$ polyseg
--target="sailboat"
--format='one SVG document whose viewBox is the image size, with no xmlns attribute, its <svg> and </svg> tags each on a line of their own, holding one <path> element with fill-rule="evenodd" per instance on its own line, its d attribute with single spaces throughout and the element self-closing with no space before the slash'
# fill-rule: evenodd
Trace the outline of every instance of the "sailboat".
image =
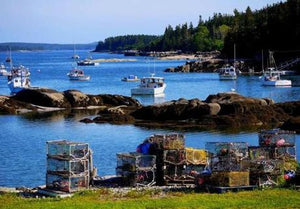
<svg viewBox="0 0 300 209">
<path fill-rule="evenodd" d="M 79 59 L 80 57 L 77 53 L 76 55 L 75 45 L 75 43 L 73 49 L 73 54 L 72 59 Z"/>
<path fill-rule="evenodd" d="M 9 48 L 9 53 L 7 52 L 8 55 L 7 56 L 5 60 L 5 62 L 9 63 L 10 61 L 11 63 L 11 48 Z"/>
<path fill-rule="evenodd" d="M 234 61 L 233 66 L 227 65 L 224 66 L 218 70 L 219 72 L 219 79 L 222 80 L 236 80 L 237 78 L 237 74 L 235 66 L 236 55 L 236 51 L 235 44 L 234 45 Z"/>
<path fill-rule="evenodd" d="M 273 52 L 271 51 L 269 51 L 269 66 L 266 71 L 264 71 L 262 82 L 262 85 L 265 86 L 291 86 L 292 84 L 291 80 L 285 80 L 287 79 L 282 80 L 279 76 L 283 73 L 281 71 L 277 70 L 277 69 L 274 57 L 273 56 Z"/>
</svg>

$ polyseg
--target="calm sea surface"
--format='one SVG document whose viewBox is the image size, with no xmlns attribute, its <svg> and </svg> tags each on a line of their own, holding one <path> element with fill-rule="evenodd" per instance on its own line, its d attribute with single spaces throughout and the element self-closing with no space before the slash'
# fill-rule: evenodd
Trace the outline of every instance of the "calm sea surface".
<svg viewBox="0 0 300 209">
<path fill-rule="evenodd" d="M 71 58 L 73 51 L 43 51 L 39 52 L 11 52 L 15 65 L 21 64 L 30 68 L 32 86 L 46 87 L 62 91 L 70 89 L 76 89 L 88 94 L 118 94 L 130 96 L 130 89 L 138 84 L 121 82 L 121 78 L 130 74 L 135 74 L 140 77 L 147 76 L 151 73 L 155 72 L 157 76 L 164 76 L 167 84 L 165 96 L 156 98 L 150 97 L 136 97 L 140 102 L 147 105 L 182 98 L 198 98 L 203 100 L 210 94 L 234 90 L 245 96 L 263 98 L 268 97 L 273 99 L 277 102 L 300 100 L 300 87 L 279 88 L 269 87 L 262 87 L 258 76 L 240 76 L 237 81 L 219 81 L 217 74 L 213 73 L 163 73 L 166 68 L 181 65 L 186 61 L 156 61 L 141 57 L 126 57 L 117 54 L 93 53 L 93 58 L 104 58 L 137 59 L 133 62 L 102 63 L 98 66 L 84 66 L 85 73 L 91 75 L 91 80 L 86 82 L 70 81 L 66 75 L 73 65 Z M 0 140 L 1 144 L 0 149 L 1 156 L 0 161 L 0 186 L 23 186 L 32 187 L 45 184 L 46 166 L 46 141 L 60 139 L 65 139 L 88 143 L 94 152 L 94 163 L 98 170 L 99 175 L 115 174 L 116 158 L 116 153 L 135 151 L 136 146 L 147 137 L 155 133 L 168 133 L 168 130 L 146 129 L 130 125 L 90 124 L 85 124 L 77 121 L 89 115 L 82 114 L 53 114 L 40 117 L 5 115 L 0 116 Z M 185 132 L 187 146 L 198 148 L 204 148 L 206 141 L 244 141 L 252 145 L 258 145 L 257 132 L 243 132 L 232 134 L 221 132 L 194 132 Z M 0 95 L 9 95 L 6 77 L 0 77 Z M 83 59 L 88 56 L 88 51 L 77 51 Z M 0 62 L 5 60 L 6 52 L 0 52 Z M 297 135 L 297 146 L 299 147 L 300 135 Z M 300 154 L 298 147 L 297 157 L 299 160 Z M 300 77 L 292 77 L 294 81 Z"/>
</svg>

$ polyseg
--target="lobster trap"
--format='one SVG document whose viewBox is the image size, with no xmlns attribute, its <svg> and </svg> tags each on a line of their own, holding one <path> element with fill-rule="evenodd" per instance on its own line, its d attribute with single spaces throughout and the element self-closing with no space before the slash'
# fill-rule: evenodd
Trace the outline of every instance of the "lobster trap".
<svg viewBox="0 0 300 209">
<path fill-rule="evenodd" d="M 172 133 L 174 134 L 155 134 L 148 138 L 149 142 L 154 143 L 156 144 L 158 149 L 166 150 L 183 149 L 185 148 L 185 140 L 184 135 L 176 133 Z"/>
<path fill-rule="evenodd" d="M 89 187 L 89 176 L 87 175 L 75 175 L 77 176 L 61 175 L 63 174 L 58 175 L 47 173 L 46 178 L 46 187 L 49 189 L 57 190 L 67 192 L 74 192 L 85 189 Z"/>
<path fill-rule="evenodd" d="M 198 165 L 206 165 L 207 163 L 207 154 L 206 150 L 200 149 L 189 148 L 185 148 L 186 156 L 186 160 L 187 164 Z"/>
<path fill-rule="evenodd" d="M 87 156 L 89 152 L 89 148 L 87 143 L 81 143 L 73 142 L 65 140 L 60 140 L 58 141 L 48 141 L 47 144 L 47 155 L 50 156 L 58 156 L 64 158 L 83 158 Z"/>
<path fill-rule="evenodd" d="M 278 175 L 284 172 L 284 162 L 279 160 L 252 160 L 254 161 L 250 161 L 250 171 L 251 173 L 260 174 L 267 174 Z"/>
<path fill-rule="evenodd" d="M 117 176 L 121 176 L 123 178 L 125 186 L 150 186 L 155 184 L 155 180 L 156 160 L 156 156 L 152 155 L 143 155 L 139 153 L 118 153 L 117 156 L 117 163 L 116 172 Z"/>
<path fill-rule="evenodd" d="M 275 146 L 279 147 L 284 146 L 295 146 L 295 132 L 293 131 L 289 131 L 278 129 L 273 129 L 271 130 L 264 130 L 259 133 L 259 145 L 262 146 Z"/>
<path fill-rule="evenodd" d="M 80 190 L 89 188 L 90 173 L 92 166 L 92 159 L 91 152 L 89 148 L 88 144 L 84 143 L 73 142 L 65 140 L 60 140 L 56 141 L 47 141 L 47 163 L 46 186 L 47 188 L 66 192 L 74 192 Z"/>
<path fill-rule="evenodd" d="M 252 160 L 269 160 L 274 158 L 274 149 L 273 149 L 270 147 L 263 147 L 255 146 L 251 146 L 248 148 L 249 152 L 249 159 Z"/>
<path fill-rule="evenodd" d="M 288 160 L 292 159 L 296 160 L 296 150 L 295 146 L 284 146 L 280 147 L 276 147 L 275 150 L 275 158 L 279 159 Z"/>
<path fill-rule="evenodd" d="M 167 163 L 177 165 L 181 165 L 186 163 L 186 155 L 185 150 L 164 150 L 163 161 L 165 163 Z"/>
<path fill-rule="evenodd" d="M 47 172 L 50 173 L 66 174 L 73 175 L 80 174 L 89 171 L 89 163 L 88 159 L 78 159 L 68 160 L 52 158 L 48 158 L 47 161 Z"/>
<path fill-rule="evenodd" d="M 239 186 L 249 186 L 249 172 L 247 171 L 221 171 L 219 172 L 213 172 L 210 178 L 210 181 L 211 185 L 216 186 L 230 187 Z"/>
<path fill-rule="evenodd" d="M 208 152 L 211 170 L 214 171 L 240 171 L 243 169 L 242 165 L 242 161 L 248 158 L 248 147 L 247 143 L 243 142 L 207 142 L 206 145 L 206 149 Z"/>
</svg>

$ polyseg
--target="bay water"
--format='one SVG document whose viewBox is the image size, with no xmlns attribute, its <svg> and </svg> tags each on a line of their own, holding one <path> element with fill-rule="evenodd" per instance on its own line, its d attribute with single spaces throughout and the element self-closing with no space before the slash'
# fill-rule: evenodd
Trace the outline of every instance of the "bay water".
<svg viewBox="0 0 300 209">
<path fill-rule="evenodd" d="M 83 66 L 85 73 L 91 76 L 91 80 L 83 82 L 70 81 L 66 75 L 75 64 L 71 58 L 73 51 L 36 51 L 34 52 L 12 52 L 14 66 L 20 64 L 30 68 L 32 86 L 45 87 L 61 91 L 72 89 L 76 89 L 88 94 L 117 94 L 130 96 L 130 89 L 139 84 L 132 82 L 122 82 L 121 78 L 130 74 L 134 74 L 140 77 L 147 76 L 151 73 L 165 77 L 167 85 L 164 97 L 136 97 L 142 104 L 147 105 L 182 98 L 190 99 L 197 98 L 203 100 L 210 94 L 229 91 L 235 91 L 245 96 L 261 98 L 271 98 L 276 102 L 295 101 L 300 100 L 300 87 L 287 87 L 283 88 L 263 87 L 258 76 L 240 76 L 237 81 L 219 81 L 217 73 L 163 73 L 166 68 L 185 64 L 185 60 L 168 61 L 150 59 L 146 57 L 125 57 L 120 54 L 98 53 L 92 53 L 93 59 L 108 59 L 112 58 L 123 59 L 135 59 L 135 61 L 117 62 L 104 62 L 97 66 Z M 152 134 L 174 132 L 170 130 L 141 128 L 133 125 L 89 124 L 80 123 L 79 120 L 85 117 L 93 117 L 88 113 L 76 113 L 62 114 L 54 113 L 35 116 L 21 115 L 0 115 L 0 122 L 0 151 L 1 155 L 0 162 L 0 186 L 9 186 L 13 187 L 20 186 L 33 187 L 45 184 L 46 168 L 46 141 L 64 139 L 88 143 L 93 151 L 94 162 L 100 176 L 114 174 L 116 165 L 116 153 L 135 151 L 137 145 Z M 252 131 L 229 133 L 218 131 L 185 131 L 187 147 L 204 148 L 206 142 L 217 141 L 244 141 L 253 146 L 258 145 L 258 137 L 256 132 Z M 9 95 L 6 77 L 0 77 L 0 95 Z M 83 58 L 89 56 L 88 51 L 76 51 Z M 7 52 L 0 52 L 0 62 L 5 60 Z M 299 148 L 300 135 L 296 135 L 296 144 Z M 290 79 L 300 79 L 296 75 Z M 297 156 L 299 160 L 300 153 L 298 148 Z"/>
</svg>

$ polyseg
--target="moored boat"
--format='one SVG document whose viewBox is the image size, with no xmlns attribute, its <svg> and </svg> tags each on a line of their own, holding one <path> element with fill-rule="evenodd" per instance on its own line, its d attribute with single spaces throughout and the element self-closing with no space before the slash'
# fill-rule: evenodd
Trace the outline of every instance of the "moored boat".
<svg viewBox="0 0 300 209">
<path fill-rule="evenodd" d="M 15 94 L 24 89 L 32 87 L 31 86 L 31 84 L 29 76 L 30 76 L 30 72 L 29 69 L 21 65 L 22 66 L 16 67 L 14 67 L 11 71 L 9 76 L 8 77 L 8 87 L 10 88 L 11 94 Z"/>
<path fill-rule="evenodd" d="M 79 62 L 78 60 L 77 65 L 82 66 L 95 66 L 100 64 L 98 62 L 94 62 L 90 59 L 85 59 L 80 61 Z"/>
<path fill-rule="evenodd" d="M 219 79 L 222 80 L 235 80 L 237 79 L 237 75 L 236 68 L 233 66 L 225 66 L 219 69 Z"/>
<path fill-rule="evenodd" d="M 291 80 L 283 79 L 281 79 L 282 71 L 277 70 L 277 69 L 274 57 L 273 56 L 273 52 L 271 51 L 269 51 L 269 61 L 270 67 L 268 67 L 266 71 L 264 71 L 262 82 L 262 85 L 265 86 L 291 86 L 292 84 Z"/>
<path fill-rule="evenodd" d="M 140 81 L 140 79 L 135 75 L 129 75 L 126 77 L 124 77 L 120 80 L 122 81 L 129 82 L 133 82 Z"/>
<path fill-rule="evenodd" d="M 0 65 L 0 76 L 8 76 L 9 74 L 7 70 L 6 69 L 5 65 L 1 64 Z"/>
<path fill-rule="evenodd" d="M 262 85 L 265 86 L 291 86 L 292 84 L 291 80 L 283 79 L 280 78 L 281 72 L 279 71 L 277 71 L 273 68 L 268 68 L 268 70 L 264 72 L 263 78 L 262 81 Z"/>
<path fill-rule="evenodd" d="M 136 95 L 155 95 L 164 94 L 164 91 L 166 87 L 166 84 L 163 77 L 154 77 L 154 74 L 153 74 L 149 77 L 145 77 L 141 78 L 141 81 L 139 85 L 135 88 L 131 89 L 131 94 Z"/>
<path fill-rule="evenodd" d="M 89 75 L 85 75 L 83 70 L 75 68 L 71 70 L 67 75 L 69 76 L 70 80 L 74 80 L 83 81 L 90 80 L 90 76 Z"/>
</svg>

